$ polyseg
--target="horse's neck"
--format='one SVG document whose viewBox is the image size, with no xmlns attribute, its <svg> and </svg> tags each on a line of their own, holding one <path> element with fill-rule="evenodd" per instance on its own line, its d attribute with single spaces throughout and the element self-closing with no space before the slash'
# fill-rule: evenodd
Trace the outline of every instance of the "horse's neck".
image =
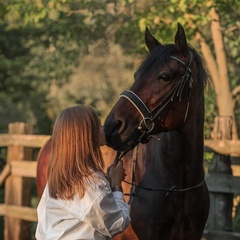
<svg viewBox="0 0 240 240">
<path fill-rule="evenodd" d="M 165 132 L 161 133 L 156 136 L 160 138 L 160 140 L 152 139 L 148 144 L 139 146 L 138 178 L 146 177 L 154 179 L 158 178 L 160 182 L 164 179 L 171 179 L 176 180 L 177 178 L 182 179 L 184 178 L 187 183 L 186 184 L 199 181 L 203 176 L 203 166 L 202 168 L 203 160 L 203 143 L 201 129 L 198 133 L 194 131 L 187 134 L 179 131 Z"/>
</svg>

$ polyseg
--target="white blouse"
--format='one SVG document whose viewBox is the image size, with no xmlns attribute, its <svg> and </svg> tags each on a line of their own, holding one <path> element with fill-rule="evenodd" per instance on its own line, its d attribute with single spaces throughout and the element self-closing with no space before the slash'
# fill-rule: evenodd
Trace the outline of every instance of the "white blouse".
<svg viewBox="0 0 240 240">
<path fill-rule="evenodd" d="M 80 199 L 78 195 L 75 195 L 73 200 L 52 199 L 49 195 L 48 185 L 46 185 L 44 192 L 37 208 L 38 222 L 35 236 L 37 240 L 80 240 L 105 240 L 113 237 L 126 229 L 130 222 L 130 207 L 124 200 L 122 192 L 118 191 L 112 192 L 108 181 L 102 173 L 94 173 L 94 177 L 98 177 L 93 186 L 86 188 L 84 197 Z"/>
</svg>

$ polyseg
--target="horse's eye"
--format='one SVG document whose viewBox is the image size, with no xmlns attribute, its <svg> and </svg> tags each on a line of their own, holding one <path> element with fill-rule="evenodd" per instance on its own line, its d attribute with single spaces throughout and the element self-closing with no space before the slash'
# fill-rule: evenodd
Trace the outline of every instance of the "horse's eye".
<svg viewBox="0 0 240 240">
<path fill-rule="evenodd" d="M 171 77 L 165 74 L 161 74 L 158 78 L 158 80 L 162 80 L 167 82 L 171 80 Z"/>
</svg>

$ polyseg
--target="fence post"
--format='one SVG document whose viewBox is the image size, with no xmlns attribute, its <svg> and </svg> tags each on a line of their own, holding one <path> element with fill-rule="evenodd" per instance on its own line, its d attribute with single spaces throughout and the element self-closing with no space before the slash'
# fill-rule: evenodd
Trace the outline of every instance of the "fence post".
<svg viewBox="0 0 240 240">
<path fill-rule="evenodd" d="M 5 182 L 5 202 L 6 206 L 8 205 L 23 206 L 30 206 L 31 196 L 31 188 L 32 178 L 23 178 L 19 176 L 14 176 L 10 175 Z M 15 219 L 10 216 L 4 216 L 4 240 L 22 240 L 31 239 L 30 232 L 30 223 L 26 221 Z M 30 160 L 32 157 L 32 149 L 21 146 L 16 146 L 12 145 L 8 146 L 7 155 L 7 163 L 11 163 L 13 161 Z M 9 134 L 30 134 L 33 132 L 31 124 L 22 123 L 21 121 L 16 123 L 10 123 L 8 127 Z"/>
<path fill-rule="evenodd" d="M 207 225 L 207 229 L 212 230 L 232 231 L 232 216 L 233 198 L 233 194 L 221 193 L 210 193 L 210 210 Z M 232 140 L 232 117 L 226 116 L 217 116 L 214 121 L 214 128 L 212 134 L 213 140 Z M 223 155 L 216 153 L 214 153 L 213 161 L 211 165 L 208 170 L 210 174 L 216 174 L 221 173 L 232 175 L 231 160 L 229 155 Z"/>
</svg>

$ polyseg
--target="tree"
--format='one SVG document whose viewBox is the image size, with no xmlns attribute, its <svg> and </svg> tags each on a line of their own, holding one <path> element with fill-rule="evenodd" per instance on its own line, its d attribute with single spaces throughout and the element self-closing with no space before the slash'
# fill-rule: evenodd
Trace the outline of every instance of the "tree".
<svg viewBox="0 0 240 240">
<path fill-rule="evenodd" d="M 132 60 L 127 60 L 124 68 L 133 73 L 135 66 L 146 53 L 144 38 L 145 27 L 148 26 L 154 35 L 163 43 L 172 41 L 178 21 L 184 26 L 189 41 L 195 48 L 201 52 L 216 87 L 216 94 L 212 91 L 206 92 L 206 133 L 213 121 L 213 117 L 219 109 L 219 114 L 230 114 L 229 109 L 235 110 L 236 120 L 240 113 L 234 104 L 238 104 L 238 88 L 239 80 L 236 73 L 240 60 L 239 47 L 239 1 L 235 0 L 221 1 L 206 0 L 202 1 L 174 0 L 165 1 L 149 0 L 123 0 L 119 1 L 111 0 L 91 0 L 83 1 L 69 0 L 33 1 L 27 0 L 10 2 L 6 0 L 0 3 L 0 59 L 1 63 L 0 72 L 0 112 L 3 117 L 1 121 L 2 127 L 8 121 L 30 121 L 34 123 L 38 132 L 50 134 L 51 123 L 54 119 L 56 114 L 62 106 L 58 100 L 56 91 L 61 91 L 70 80 L 79 65 L 84 66 L 83 59 L 89 60 L 89 54 L 94 57 L 93 61 L 99 61 L 99 56 L 107 58 L 116 44 L 124 55 L 129 56 Z M 102 76 L 101 83 L 106 84 L 109 88 L 98 88 L 102 93 L 97 95 L 87 94 L 93 98 L 91 103 L 99 107 L 98 103 L 100 98 L 102 103 L 99 112 L 104 115 L 109 110 L 116 98 L 121 87 L 126 88 L 128 81 L 120 75 L 121 83 L 115 80 L 117 76 L 111 79 L 103 72 L 108 70 L 102 61 L 99 77 Z M 227 68 L 218 66 L 219 63 L 223 64 L 219 57 L 219 49 L 213 46 L 218 46 L 214 39 L 215 31 L 210 31 L 211 26 L 218 22 L 212 20 L 213 9 L 221 21 L 221 33 L 224 45 Z M 86 103 L 86 92 L 91 93 L 92 85 L 84 94 L 80 92 L 78 96 L 67 95 L 72 102 Z M 217 81 L 222 75 L 225 75 L 225 80 Z M 227 87 L 217 86 L 223 81 Z M 230 103 L 229 107 L 225 108 L 226 101 Z M 211 56 L 205 55 L 205 48 Z M 217 99 L 218 108 L 216 108 L 215 99 Z M 221 73 L 224 68 L 226 73 Z M 108 110 L 101 109 L 105 106 Z M 224 89 L 224 96 L 223 91 L 218 89 Z"/>
<path fill-rule="evenodd" d="M 82 1 L 69 0 L 33 1 L 28 0 L 24 1 L 17 0 L 13 2 L 5 1 L 0 3 L 1 7 L 0 18 L 1 43 L 0 47 L 1 53 L 0 58 L 2 70 L 0 77 L 1 87 L 0 99 L 4 100 L 0 103 L 0 112 L 3 117 L 0 126 L 3 128 L 8 122 L 17 121 L 30 121 L 35 125 L 35 129 L 39 132 L 49 134 L 51 127 L 51 123 L 55 118 L 56 114 L 62 106 L 56 97 L 53 92 L 62 88 L 67 84 L 81 62 L 90 51 L 94 45 L 98 46 L 93 54 L 105 56 L 110 53 L 112 44 L 115 41 L 124 44 L 128 42 L 127 35 L 127 26 L 121 30 L 122 25 L 126 24 L 130 18 L 134 18 L 131 9 L 133 5 L 130 1 L 118 3 L 114 1 L 98 1 L 94 0 Z M 75 102 L 85 103 L 85 96 L 78 96 Z M 126 52 L 137 48 L 131 48 L 130 43 L 124 48 Z M 134 38 L 131 38 L 131 43 L 135 45 Z M 93 99 L 92 103 L 97 102 L 97 99 Z M 102 93 L 101 96 L 111 95 Z M 136 30 L 138 24 L 134 24 Z M 105 90 L 111 92 L 112 89 Z M 108 98 L 105 102 L 109 102 Z"/>
<path fill-rule="evenodd" d="M 202 1 L 172 0 L 168 2 L 164 2 L 164 9 L 162 1 L 155 2 L 154 6 L 149 4 L 145 17 L 140 19 L 140 27 L 143 31 L 146 25 L 150 25 L 160 38 L 168 34 L 167 28 L 170 30 L 176 27 L 178 21 L 184 26 L 191 44 L 200 51 L 205 61 L 209 73 L 214 84 L 215 94 L 211 91 L 207 92 L 206 103 L 213 103 L 216 98 L 218 114 L 221 115 L 233 116 L 234 122 L 233 137 L 237 138 L 237 131 L 236 122 L 237 116 L 235 111 L 236 97 L 239 91 L 237 73 L 239 66 L 240 59 L 239 48 L 240 40 L 239 11 L 240 5 L 239 1 L 234 0 L 224 1 L 212 1 L 208 0 Z M 212 123 L 213 121 L 213 115 L 217 115 L 216 108 L 211 104 L 206 104 L 207 117 L 209 117 L 209 112 L 212 111 Z M 205 129 L 210 129 L 209 122 Z M 231 68 L 231 72 L 227 71 Z"/>
<path fill-rule="evenodd" d="M 50 91 L 53 85 L 62 86 L 69 81 L 69 79 L 79 62 L 80 56 L 88 52 L 88 44 L 98 38 L 102 30 L 100 24 L 96 25 L 92 23 L 89 19 L 91 15 L 99 6 L 95 6 L 92 1 L 15 1 L 11 2 L 5 1 L 0 3 L 1 7 L 0 18 L 0 30 L 1 34 L 0 39 L 0 59 L 1 63 L 0 86 L 1 93 L 0 94 L 1 103 L 0 107 L 1 119 L 1 127 L 6 126 L 6 122 L 17 121 L 30 121 L 35 124 L 37 131 L 44 133 L 50 133 L 51 121 L 51 113 L 49 102 L 55 101 L 51 97 Z"/>
<path fill-rule="evenodd" d="M 6 127 L 6 122 L 17 121 L 30 121 L 34 123 L 45 132 L 49 134 L 50 119 L 45 108 L 47 106 L 49 94 L 48 94 L 52 81 L 57 81 L 59 85 L 63 84 L 68 78 L 76 64 L 76 54 L 77 47 L 70 41 L 66 44 L 68 38 L 63 38 L 64 32 L 64 26 L 58 29 L 58 24 L 55 24 L 56 20 L 51 13 L 51 6 L 45 8 L 38 6 L 39 2 L 35 5 L 26 1 L 15 1 L 11 3 L 6 2 L 1 2 L 0 30 L 1 34 L 0 39 L 1 43 L 0 47 L 1 51 L 0 59 L 1 63 L 0 88 L 1 92 L 0 96 L 1 100 L 0 110 L 2 118 L 1 125 Z"/>
<path fill-rule="evenodd" d="M 228 68 L 228 63 L 226 53 L 227 50 L 224 43 L 223 29 L 221 25 L 221 20 L 219 15 L 217 12 L 215 7 L 212 7 L 209 13 L 211 17 L 211 29 L 213 45 L 214 45 L 215 55 L 211 50 L 210 46 L 207 42 L 207 39 L 199 32 L 196 33 L 196 39 L 200 41 L 201 51 L 205 60 L 215 87 L 216 97 L 219 115 L 222 116 L 232 116 L 234 120 L 233 135 L 233 139 L 238 139 L 237 127 L 234 110 L 235 108 L 235 103 L 234 98 L 239 92 L 239 86 L 231 91 L 231 85 L 229 73 Z M 235 28 L 240 32 L 240 26 L 239 29 Z"/>
</svg>

